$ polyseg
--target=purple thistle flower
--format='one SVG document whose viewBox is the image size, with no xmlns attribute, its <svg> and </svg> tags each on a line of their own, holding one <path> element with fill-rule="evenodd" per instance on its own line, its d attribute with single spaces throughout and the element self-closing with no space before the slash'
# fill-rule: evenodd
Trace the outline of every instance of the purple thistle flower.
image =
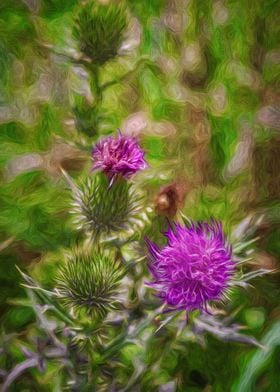
<svg viewBox="0 0 280 392">
<path fill-rule="evenodd" d="M 188 227 L 178 224 L 174 224 L 174 228 L 169 228 L 165 235 L 168 240 L 166 245 L 161 249 L 155 244 L 147 240 L 147 244 L 150 255 L 149 264 L 149 269 L 153 276 L 153 281 L 147 284 L 158 292 L 157 296 L 160 297 L 170 310 L 186 310 L 203 309 L 207 311 L 206 305 L 207 301 L 222 300 L 229 286 L 229 283 L 234 271 L 235 264 L 232 257 L 232 248 L 227 243 L 223 233 L 221 224 L 213 220 L 211 223 L 193 223 Z"/>
<path fill-rule="evenodd" d="M 109 179 L 112 180 L 115 176 L 120 175 L 127 179 L 129 178 L 138 171 L 144 169 L 148 166 L 144 158 L 144 152 L 140 147 L 136 139 L 119 133 L 116 137 L 106 137 L 100 140 L 95 146 L 92 153 L 93 163 L 93 170 L 97 170 L 99 169 L 108 175 Z"/>
</svg>

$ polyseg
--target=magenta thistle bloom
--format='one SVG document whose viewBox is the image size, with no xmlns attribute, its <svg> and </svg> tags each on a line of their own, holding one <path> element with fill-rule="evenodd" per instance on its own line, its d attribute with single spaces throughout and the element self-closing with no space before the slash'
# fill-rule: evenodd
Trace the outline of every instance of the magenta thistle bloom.
<svg viewBox="0 0 280 392">
<path fill-rule="evenodd" d="M 169 228 L 165 235 L 168 240 L 166 245 L 161 249 L 155 244 L 147 240 L 147 244 L 150 255 L 149 264 L 149 268 L 153 276 L 153 281 L 148 284 L 158 292 L 157 296 L 167 305 L 169 309 L 186 310 L 202 309 L 206 310 L 206 302 L 223 299 L 234 271 L 234 262 L 232 256 L 232 249 L 227 243 L 223 233 L 221 224 L 213 220 L 211 223 L 192 223 L 189 228 L 178 224 L 174 224 L 174 228 Z"/>
<path fill-rule="evenodd" d="M 144 158 L 144 152 L 140 147 L 136 139 L 119 133 L 119 135 L 115 137 L 106 137 L 100 140 L 95 146 L 92 153 L 93 163 L 93 170 L 97 170 L 99 169 L 105 173 L 111 179 L 118 175 L 120 175 L 127 179 L 138 171 L 144 169 L 148 166 Z"/>
</svg>

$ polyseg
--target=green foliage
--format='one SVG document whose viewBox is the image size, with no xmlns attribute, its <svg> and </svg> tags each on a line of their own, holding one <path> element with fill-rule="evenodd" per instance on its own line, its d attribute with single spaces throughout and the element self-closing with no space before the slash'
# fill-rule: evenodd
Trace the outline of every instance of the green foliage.
<svg viewBox="0 0 280 392">
<path fill-rule="evenodd" d="M 42 10 L 43 15 L 50 18 L 56 17 L 57 15 L 62 14 L 70 9 L 71 9 L 77 4 L 78 0 L 69 0 L 65 2 L 58 0 L 41 0 L 41 4 Z"/>
<path fill-rule="evenodd" d="M 122 6 L 113 4 L 105 5 L 90 1 L 85 5 L 81 7 L 76 19 L 76 24 L 73 31 L 75 38 L 78 39 L 81 51 L 92 60 L 95 65 L 102 65 L 116 56 L 122 42 L 124 32 L 127 27 L 127 19 L 125 11 Z"/>
<path fill-rule="evenodd" d="M 61 266 L 57 279 L 57 284 L 58 296 L 64 303 L 75 311 L 84 311 L 93 317 L 105 317 L 108 312 L 116 308 L 118 302 L 117 297 L 120 280 L 124 274 L 124 270 L 118 262 L 116 262 L 112 256 L 108 256 L 96 250 L 91 251 L 89 250 L 85 251 L 75 250 L 71 252 L 65 265 Z"/>
<path fill-rule="evenodd" d="M 266 371 L 270 376 L 266 381 L 266 391 L 276 391 L 279 389 L 280 385 L 277 369 L 278 368 L 269 366 L 269 359 L 273 358 L 273 354 L 276 353 L 275 357 L 279 356 L 280 338 L 279 340 L 280 325 L 279 321 L 274 323 L 264 337 L 263 342 L 265 350 L 258 349 L 253 355 L 247 356 L 246 361 L 243 359 L 242 363 L 243 373 L 232 389 L 233 392 L 246 392 L 252 390 L 260 390 L 261 386 L 257 384 L 261 379 L 261 375 Z"/>
<path fill-rule="evenodd" d="M 28 39 L 34 38 L 35 28 L 34 30 L 34 25 L 30 23 L 28 11 L 23 3 L 24 2 L 16 2 L 16 3 L 12 0 L 2 0 L 0 6 L 0 30 L 1 46 L 4 44 L 9 50 L 9 52 L 14 54 L 18 56 L 22 54 L 23 46 Z"/>
</svg>

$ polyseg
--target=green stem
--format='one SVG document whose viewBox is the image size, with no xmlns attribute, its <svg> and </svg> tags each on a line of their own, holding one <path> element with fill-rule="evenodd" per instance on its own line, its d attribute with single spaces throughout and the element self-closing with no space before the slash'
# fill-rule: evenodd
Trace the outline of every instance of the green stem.
<svg viewBox="0 0 280 392">
<path fill-rule="evenodd" d="M 144 65 L 149 65 L 149 60 L 145 58 L 141 58 L 135 65 L 134 68 L 129 71 L 123 75 L 117 78 L 110 81 L 106 82 L 102 85 L 101 86 L 102 91 L 103 91 L 109 87 L 110 87 L 116 84 L 119 84 L 128 79 L 132 76 L 137 72 L 139 72 L 140 68 Z"/>
<path fill-rule="evenodd" d="M 157 314 L 158 313 L 154 313 L 154 314 L 148 317 L 141 322 L 139 324 L 135 331 L 130 335 L 129 335 L 125 332 L 122 334 L 118 336 L 106 347 L 102 350 L 101 356 L 103 361 L 110 357 L 113 354 L 117 352 L 127 343 L 132 339 L 136 338 L 144 329 L 150 325 L 153 319 Z"/>
<path fill-rule="evenodd" d="M 94 97 L 95 101 L 95 106 L 99 106 L 101 104 L 103 97 L 103 90 L 100 83 L 100 69 L 98 66 L 91 64 L 88 67 L 89 70 L 91 75 L 91 80 L 90 85 L 91 91 Z"/>
</svg>

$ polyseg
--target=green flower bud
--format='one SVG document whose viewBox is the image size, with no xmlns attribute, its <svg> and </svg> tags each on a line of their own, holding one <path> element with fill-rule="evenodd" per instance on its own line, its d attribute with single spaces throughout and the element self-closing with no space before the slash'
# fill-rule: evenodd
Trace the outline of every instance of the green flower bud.
<svg viewBox="0 0 280 392">
<path fill-rule="evenodd" d="M 128 24 L 126 14 L 122 6 L 115 4 L 104 5 L 93 2 L 88 2 L 81 10 L 78 14 L 73 32 L 74 35 L 79 41 L 81 51 L 97 65 L 101 65 L 105 63 L 116 56 L 123 40 L 123 36 Z"/>
<path fill-rule="evenodd" d="M 132 183 L 119 178 L 115 180 L 111 186 L 107 177 L 102 173 L 97 173 L 95 176 L 88 177 L 79 184 L 73 194 L 74 198 L 73 209 L 78 227 L 84 229 L 91 234 L 93 238 L 99 237 L 101 234 L 110 235 L 121 232 L 125 235 L 133 235 L 143 224 L 143 220 L 148 218 L 143 209 L 142 196 L 137 193 Z"/>
<path fill-rule="evenodd" d="M 118 294 L 120 281 L 124 274 L 124 268 L 112 258 L 99 251 L 95 250 L 91 252 L 83 250 L 74 250 L 68 257 L 67 261 L 59 270 L 57 278 L 57 291 L 59 299 L 75 311 L 81 312 L 93 316 L 97 319 L 104 318 L 108 312 L 116 308 L 118 303 L 117 294 Z"/>
</svg>

